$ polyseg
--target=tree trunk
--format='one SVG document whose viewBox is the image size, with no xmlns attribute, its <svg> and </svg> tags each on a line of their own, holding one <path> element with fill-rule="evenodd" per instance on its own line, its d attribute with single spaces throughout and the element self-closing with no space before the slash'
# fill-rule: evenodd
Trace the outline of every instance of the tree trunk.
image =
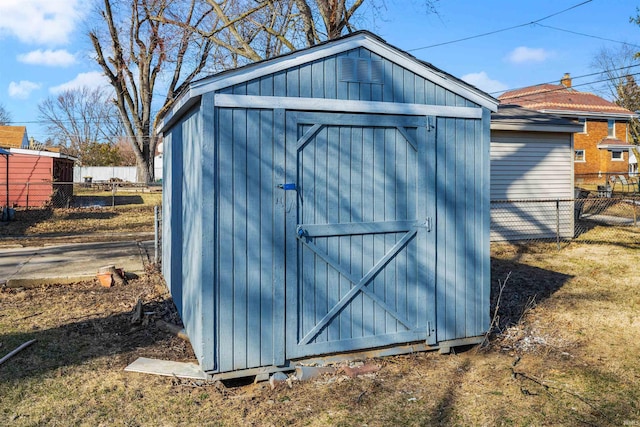
<svg viewBox="0 0 640 427">
<path fill-rule="evenodd" d="M 155 173 L 154 166 L 155 160 L 153 155 L 149 155 L 147 159 L 143 162 L 137 162 L 136 166 L 138 182 L 144 184 L 149 184 L 155 182 Z"/>
</svg>

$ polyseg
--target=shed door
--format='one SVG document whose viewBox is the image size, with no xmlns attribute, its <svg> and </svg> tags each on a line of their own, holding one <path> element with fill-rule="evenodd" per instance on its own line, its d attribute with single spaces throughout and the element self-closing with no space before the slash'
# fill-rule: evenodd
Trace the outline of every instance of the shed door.
<svg viewBox="0 0 640 427">
<path fill-rule="evenodd" d="M 286 160 L 287 182 L 282 186 L 287 198 L 286 251 L 287 255 L 286 302 L 286 342 L 287 358 L 292 359 L 307 356 L 363 349 L 417 341 L 435 342 L 434 273 L 430 259 L 434 254 L 435 233 L 431 232 L 434 199 L 430 201 L 434 183 L 425 169 L 427 163 L 427 117 L 287 112 Z"/>
</svg>

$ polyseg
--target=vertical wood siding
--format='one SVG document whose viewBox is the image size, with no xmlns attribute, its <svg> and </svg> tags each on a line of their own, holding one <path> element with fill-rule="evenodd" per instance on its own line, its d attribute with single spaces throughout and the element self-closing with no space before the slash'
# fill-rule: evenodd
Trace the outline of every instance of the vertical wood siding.
<svg viewBox="0 0 640 427">
<path fill-rule="evenodd" d="M 488 175 L 485 169 L 488 165 L 487 141 L 483 141 L 483 121 L 473 120 L 438 118 L 437 122 L 436 153 L 436 197 L 437 215 L 436 226 L 437 240 L 435 269 L 436 273 L 437 341 L 482 335 L 488 326 L 489 289 L 488 270 L 488 242 L 483 233 L 488 217 L 488 199 L 483 194 L 488 183 Z"/>
<path fill-rule="evenodd" d="M 284 182 L 284 140 L 276 137 L 276 129 L 285 125 L 275 121 L 283 119 L 283 115 L 270 110 L 218 109 L 219 132 L 218 197 L 219 224 L 218 229 L 218 297 L 219 359 L 221 372 L 283 363 L 284 329 L 278 318 L 284 318 L 284 237 L 283 233 L 284 211 L 284 191 L 276 187 Z"/>
<path fill-rule="evenodd" d="M 220 93 L 290 97 L 303 97 L 333 99 L 390 102 L 397 103 L 413 103 L 433 105 L 477 107 L 476 104 L 435 84 L 364 48 L 359 48 L 344 53 L 289 69 L 275 75 L 270 75 L 224 89 Z M 382 83 L 372 83 L 344 81 L 340 77 L 340 60 L 344 57 L 361 58 L 382 61 L 383 77 Z M 277 79 L 284 80 L 286 84 L 277 84 Z"/>
<path fill-rule="evenodd" d="M 182 220 L 180 225 L 183 240 L 180 254 L 182 258 L 182 318 L 185 325 L 189 325 L 187 331 L 190 337 L 195 352 L 205 358 L 211 357 L 203 352 L 203 334 L 210 333 L 210 326 L 202 323 L 202 310 L 211 308 L 204 307 L 200 295 L 201 288 L 205 282 L 201 274 L 201 253 L 203 241 L 202 194 L 205 184 L 202 179 L 201 163 L 203 154 L 202 149 L 201 114 L 199 110 L 193 110 L 182 123 L 182 155 L 183 173 L 180 177 Z"/>
<path fill-rule="evenodd" d="M 298 153 L 298 185 L 301 201 L 298 208 L 298 223 L 318 226 L 336 224 L 382 223 L 397 221 L 417 221 L 417 215 L 427 215 L 417 212 L 419 175 L 424 169 L 418 162 L 417 141 L 424 145 L 423 137 L 417 138 L 416 128 L 404 128 L 411 142 L 395 127 L 375 126 L 376 118 L 370 118 L 371 125 L 324 125 Z M 417 240 L 414 236 L 365 288 L 410 324 L 404 325 L 367 294 L 360 292 L 308 342 L 300 344 L 327 350 L 352 350 L 359 346 L 372 346 L 384 340 L 391 343 L 393 335 L 399 340 L 405 339 L 417 328 L 416 337 L 426 338 L 425 309 L 433 310 L 421 288 L 426 284 L 418 279 L 420 263 L 415 261 L 426 250 L 417 246 Z M 328 262 L 307 246 L 299 244 L 297 288 L 291 286 L 288 291 L 297 293 L 298 327 L 298 340 L 311 332 L 318 324 L 355 285 L 337 270 L 337 265 L 358 279 L 362 278 L 406 233 L 379 233 L 313 237 L 313 246 L 332 260 Z M 287 143 L 293 143 L 309 131 L 311 125 L 300 125 L 297 137 Z M 327 121 L 331 123 L 332 115 L 316 115 Z"/>
<path fill-rule="evenodd" d="M 539 132 L 493 132 L 491 146 L 491 201 L 506 200 L 513 201 L 508 203 L 493 203 L 491 209 L 491 241 L 509 240 L 514 241 L 527 239 L 556 238 L 559 214 L 560 237 L 573 238 L 574 226 L 573 192 L 573 178 L 571 136 L 567 134 L 554 134 Z M 555 198 L 562 200 L 557 213 Z M 548 200 L 545 202 L 524 202 L 523 199 L 532 200 Z"/>
<path fill-rule="evenodd" d="M 370 223 L 432 218 L 432 232 L 419 231 L 407 241 L 406 248 L 384 266 L 368 286 L 370 295 L 360 293 L 315 336 L 306 344 L 329 351 L 352 351 L 368 339 L 370 347 L 417 341 L 435 343 L 435 333 L 427 338 L 429 326 L 436 328 L 437 341 L 480 336 L 488 329 L 489 287 L 488 225 L 489 221 L 489 112 L 484 110 L 482 120 L 421 117 L 422 123 L 398 129 L 398 125 L 383 126 L 365 115 L 356 115 L 372 124 L 329 123 L 300 155 L 289 146 L 288 112 L 276 109 L 213 108 L 213 92 L 202 96 L 201 107 L 189 112 L 167 133 L 163 203 L 165 211 L 165 275 L 176 300 L 202 369 L 211 372 L 228 372 L 264 366 L 282 365 L 286 361 L 285 332 L 292 322 L 307 334 L 353 286 L 342 272 L 320 263 L 318 255 L 296 242 L 295 224 Z M 367 50 L 359 48 L 224 89 L 227 94 L 334 99 L 474 107 L 479 106 Z M 402 238 L 403 233 L 386 232 L 314 238 L 314 242 L 352 276 L 362 276 Z M 380 61 L 380 80 L 358 81 L 340 78 L 342 58 Z M 301 272 L 303 282 L 314 286 L 301 288 L 294 299 L 297 311 L 285 310 L 285 301 L 290 301 L 290 264 Z M 315 208 L 298 211 L 298 193 L 277 188 L 284 183 L 296 183 Z M 418 142 L 419 149 L 411 149 L 403 132 Z M 291 132 L 306 132 L 313 124 L 303 123 Z M 424 309 L 423 301 L 435 301 L 436 308 Z M 407 287 L 413 282 L 424 286 Z"/>
<path fill-rule="evenodd" d="M 181 240 L 181 227 L 178 230 L 177 225 L 181 223 L 175 219 L 181 215 L 181 210 L 177 207 L 182 205 L 178 197 L 181 192 L 174 188 L 174 176 L 180 174 L 173 174 L 177 164 L 181 164 L 175 158 L 173 147 L 181 142 L 178 134 L 181 130 L 181 126 L 176 126 L 163 135 L 163 179 L 162 183 L 163 189 L 162 196 L 162 273 L 177 309 L 182 316 L 181 271 L 181 265 L 177 263 L 181 258 L 174 249 L 173 243 Z M 181 248 L 181 243 L 175 246 Z"/>
</svg>

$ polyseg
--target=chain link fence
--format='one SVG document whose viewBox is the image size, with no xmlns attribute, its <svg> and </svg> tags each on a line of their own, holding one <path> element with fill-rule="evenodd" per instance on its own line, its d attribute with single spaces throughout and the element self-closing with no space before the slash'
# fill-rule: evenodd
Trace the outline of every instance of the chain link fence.
<svg viewBox="0 0 640 427">
<path fill-rule="evenodd" d="M 160 263 L 161 239 L 161 186 L 138 185 L 116 181 L 80 183 L 41 181 L 17 182 L 12 180 L 8 186 L 6 182 L 0 182 L 0 243 L 25 246 L 34 245 L 99 241 L 132 240 L 156 243 L 148 249 L 149 260 L 156 264 Z"/>
<path fill-rule="evenodd" d="M 148 187 L 115 179 L 110 181 L 84 183 L 41 181 L 34 181 L 20 182 L 12 181 L 8 184 L 0 180 L 0 206 L 6 206 L 17 209 L 62 208 L 102 207 L 124 205 L 129 203 L 125 196 L 144 190 Z"/>
<path fill-rule="evenodd" d="M 632 177 L 628 177 L 627 185 L 613 180 L 584 183 L 575 191 L 575 199 L 546 199 L 492 200 L 491 205 L 491 242 L 506 242 L 522 244 L 539 242 L 552 243 L 559 248 L 573 241 L 588 243 L 606 242 L 615 237 L 620 228 L 639 227 L 640 205 L 640 193 Z M 149 187 L 114 181 L 84 183 L 32 181 L 19 183 L 13 181 L 7 186 L 6 182 L 0 182 L 0 208 L 3 222 L 12 219 L 16 211 L 26 211 L 35 214 L 39 211 L 73 211 L 66 216 L 84 218 L 79 211 L 115 207 L 130 208 L 134 210 L 121 213 L 134 223 L 133 214 L 142 214 L 149 209 L 145 220 L 136 220 L 141 224 L 131 229 L 128 224 L 118 226 L 118 230 L 153 231 L 155 243 L 154 260 L 158 264 L 160 257 L 162 211 L 157 207 L 149 206 L 149 202 L 139 195 L 144 191 L 149 191 Z M 109 215 L 93 212 L 84 216 L 103 217 L 107 219 Z M 150 203 L 157 205 L 160 201 L 159 197 Z M 30 217 L 21 216 L 25 222 L 31 221 Z M 38 233 L 37 228 L 31 227 L 32 233 Z M 52 217 L 50 213 L 44 216 L 50 221 Z M 117 232 L 106 227 L 105 232 Z M 39 217 L 31 222 L 42 222 Z M 19 228 L 14 234 L 23 232 Z"/>
<path fill-rule="evenodd" d="M 540 242 L 555 243 L 558 249 L 567 244 L 574 241 L 585 243 L 600 243 L 615 239 L 617 232 L 622 228 L 639 227 L 640 205 L 640 195 L 628 193 L 616 193 L 606 190 L 593 192 L 578 190 L 578 197 L 573 199 L 519 200 L 496 200 L 491 202 L 491 242 L 531 243 Z"/>
</svg>

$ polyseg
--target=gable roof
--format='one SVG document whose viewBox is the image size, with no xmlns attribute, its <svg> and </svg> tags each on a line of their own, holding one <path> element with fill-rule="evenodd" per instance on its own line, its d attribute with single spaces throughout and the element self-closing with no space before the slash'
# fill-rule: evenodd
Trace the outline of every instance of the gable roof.
<svg viewBox="0 0 640 427">
<path fill-rule="evenodd" d="M 625 118 L 629 119 L 635 117 L 635 113 L 629 110 L 592 93 L 578 91 L 560 84 L 553 84 L 545 83 L 506 92 L 498 97 L 502 104 L 518 105 L 526 108 L 540 111 L 561 113 L 570 112 L 579 115 Z"/>
<path fill-rule="evenodd" d="M 182 112 L 194 105 L 204 93 L 210 92 L 264 76 L 361 47 L 365 48 L 378 55 L 389 60 L 442 87 L 492 111 L 496 111 L 498 102 L 494 97 L 483 91 L 426 62 L 419 60 L 410 54 L 391 45 L 381 38 L 368 31 L 362 30 L 303 49 L 290 52 L 277 57 L 256 62 L 234 69 L 221 72 L 193 82 L 188 87 L 184 92 L 180 94 L 174 106 L 162 119 L 158 126 L 158 132 L 162 131 Z"/>
<path fill-rule="evenodd" d="M 508 130 L 527 131 L 550 132 L 572 133 L 581 132 L 584 126 L 573 121 L 553 114 L 527 109 L 516 105 L 500 105 L 497 112 L 491 114 L 491 130 Z"/>
<path fill-rule="evenodd" d="M 5 148 L 22 148 L 26 144 L 28 144 L 28 140 L 26 130 L 26 126 L 0 126 L 0 147 Z"/>
</svg>

